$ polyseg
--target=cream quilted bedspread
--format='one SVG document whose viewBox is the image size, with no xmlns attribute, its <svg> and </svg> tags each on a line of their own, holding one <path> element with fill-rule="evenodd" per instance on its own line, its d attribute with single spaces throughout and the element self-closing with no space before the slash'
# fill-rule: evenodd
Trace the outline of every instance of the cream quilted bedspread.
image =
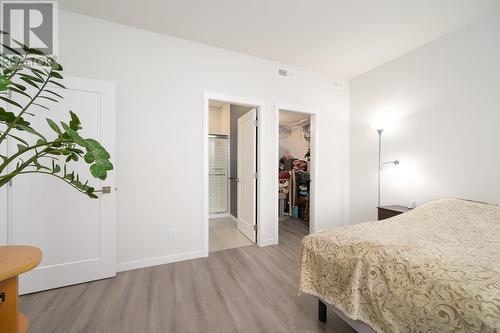
<svg viewBox="0 0 500 333">
<path fill-rule="evenodd" d="M 300 272 L 300 291 L 317 296 L 341 310 L 352 319 L 363 321 L 379 332 L 500 332 L 500 206 L 455 199 L 442 199 L 421 206 L 409 212 L 384 221 L 363 223 L 307 236 L 302 241 Z"/>
</svg>

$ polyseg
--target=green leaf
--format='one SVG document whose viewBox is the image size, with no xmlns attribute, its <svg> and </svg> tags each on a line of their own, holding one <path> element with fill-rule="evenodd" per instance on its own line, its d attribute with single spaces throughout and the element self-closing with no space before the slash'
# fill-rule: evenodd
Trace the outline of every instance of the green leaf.
<svg viewBox="0 0 500 333">
<path fill-rule="evenodd" d="M 24 50 L 22 51 L 28 52 L 29 48 L 29 47 L 22 43 L 14 39 L 11 40 L 14 42 Z"/>
<path fill-rule="evenodd" d="M 92 153 L 88 152 L 84 155 L 84 160 L 89 164 L 93 163 L 95 160 L 94 155 Z"/>
<path fill-rule="evenodd" d="M 88 151 L 96 152 L 100 152 L 98 156 L 94 153 L 94 156 L 98 157 L 99 159 L 109 159 L 110 155 L 109 154 L 101 144 L 95 140 L 90 138 L 85 140 L 86 142 Z"/>
<path fill-rule="evenodd" d="M 23 73 L 19 73 L 21 74 L 17 74 L 21 77 L 23 77 L 31 80 L 35 82 L 42 83 L 44 82 L 44 80 L 36 76 L 31 75 Z"/>
<path fill-rule="evenodd" d="M 88 187 L 87 191 L 86 192 L 87 195 L 91 198 L 98 198 L 97 195 L 94 194 L 94 188 L 92 187 Z"/>
<path fill-rule="evenodd" d="M 52 120 L 48 118 L 46 118 L 47 123 L 48 123 L 52 130 L 54 130 L 60 137 L 62 134 L 62 132 L 57 124 Z"/>
<path fill-rule="evenodd" d="M 70 112 L 69 110 L 71 118 L 70 123 L 70 128 L 76 131 L 80 129 L 81 129 L 80 123 L 81 124 L 79 119 L 75 113 L 70 110 Z"/>
<path fill-rule="evenodd" d="M 8 125 L 12 125 L 13 124 L 15 119 L 16 119 L 16 115 L 15 114 L 11 112 L 7 112 L 5 109 L 0 107 L 0 123 L 4 123 Z M 23 129 L 18 126 L 28 126 L 31 124 L 30 123 L 26 121 L 21 117 L 17 120 L 17 121 L 14 127 L 18 129 L 24 130 Z"/>
<path fill-rule="evenodd" d="M 3 100 L 8 103 L 17 107 L 22 108 L 22 106 L 16 102 L 11 99 L 1 96 L 0 95 L 0 99 Z"/>
<path fill-rule="evenodd" d="M 98 164 L 94 164 L 90 166 L 90 171 L 93 177 L 103 180 L 105 180 L 107 176 L 107 171 L 105 167 L 101 165 Z"/>
<path fill-rule="evenodd" d="M 32 73 L 34 74 L 41 79 L 42 79 L 48 75 L 44 72 L 36 68 L 30 67 L 29 67 Z"/>
<path fill-rule="evenodd" d="M 0 91 L 5 91 L 11 83 L 11 81 L 9 79 L 2 75 L 0 75 Z"/>
<path fill-rule="evenodd" d="M 16 50 L 10 47 L 5 44 L 1 43 L 3 44 L 1 44 L 3 47 L 4 48 L 15 54 L 19 56 L 22 56 L 22 54 Z"/>
<path fill-rule="evenodd" d="M 53 98 L 45 96 L 39 96 L 38 98 L 46 99 L 54 102 L 59 102 L 59 101 Z"/>
<path fill-rule="evenodd" d="M 26 87 L 22 85 L 17 83 L 11 82 L 15 87 L 22 91 L 25 91 L 26 89 Z"/>
<path fill-rule="evenodd" d="M 102 159 L 98 159 L 100 160 L 96 160 L 95 164 L 97 164 L 102 167 L 107 171 L 109 171 L 113 170 L 113 164 L 108 160 Z"/>
<path fill-rule="evenodd" d="M 22 152 L 27 150 L 28 148 L 28 146 L 21 144 L 17 144 L 18 152 Z"/>
<path fill-rule="evenodd" d="M 29 126 L 16 124 L 16 128 L 20 129 L 37 136 L 42 139 L 46 140 L 46 138 L 35 130 Z"/>
<path fill-rule="evenodd" d="M 32 103 L 33 106 L 37 106 L 50 111 L 51 110 L 47 107 L 41 104 L 37 103 Z"/>
<path fill-rule="evenodd" d="M 71 183 L 74 179 L 74 171 L 72 171 L 72 172 L 64 176 L 64 178 L 70 181 Z"/>
<path fill-rule="evenodd" d="M 64 99 L 64 97 L 57 93 L 50 90 L 47 90 L 43 91 L 54 95 L 62 99 Z"/>
<path fill-rule="evenodd" d="M 31 80 L 25 77 L 21 77 L 20 79 L 24 81 L 30 85 L 36 88 L 37 89 L 39 89 L 39 86 Z"/>
<path fill-rule="evenodd" d="M 48 82 L 53 84 L 61 88 L 66 89 L 66 87 L 58 82 L 57 82 L 53 80 L 49 80 Z"/>
<path fill-rule="evenodd" d="M 7 135 L 19 141 L 25 145 L 27 146 L 29 145 L 28 142 L 21 138 L 10 133 Z"/>
<path fill-rule="evenodd" d="M 85 141 L 78 133 L 63 122 L 61 122 L 62 127 L 72 140 L 74 142 L 80 146 L 85 147 L 87 147 L 86 139 Z"/>
<path fill-rule="evenodd" d="M 44 55 L 46 54 L 38 49 L 32 48 L 30 48 L 26 51 L 30 54 L 40 55 Z"/>
<path fill-rule="evenodd" d="M 37 169 L 37 171 L 42 169 L 50 171 L 50 168 L 47 167 L 39 163 L 38 160 L 36 160 L 32 163 L 34 163 Z"/>
<path fill-rule="evenodd" d="M 23 91 L 15 87 L 10 87 L 8 88 L 9 90 L 24 96 L 31 99 L 31 96 L 26 93 Z"/>
<path fill-rule="evenodd" d="M 63 79 L 63 77 L 60 73 L 56 72 L 52 72 L 51 71 L 50 76 L 58 79 Z"/>
<path fill-rule="evenodd" d="M 50 57 L 49 56 L 51 68 L 56 71 L 62 71 L 63 69 L 62 65 L 61 65 L 54 59 Z"/>
<path fill-rule="evenodd" d="M 27 57 L 26 60 L 30 62 L 35 63 L 41 66 L 46 66 L 44 67 L 50 66 L 48 62 L 42 57 Z"/>
</svg>

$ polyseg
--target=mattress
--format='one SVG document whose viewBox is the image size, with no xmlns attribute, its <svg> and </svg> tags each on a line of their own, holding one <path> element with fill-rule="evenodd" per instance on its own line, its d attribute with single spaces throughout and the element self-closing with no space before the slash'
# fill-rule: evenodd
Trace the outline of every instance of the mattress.
<svg viewBox="0 0 500 333">
<path fill-rule="evenodd" d="M 421 206 L 407 213 L 382 221 L 362 223 L 306 236 L 302 241 L 300 265 L 300 292 L 317 296 L 340 310 L 350 319 L 363 321 L 378 332 L 500 332 L 500 206 L 457 199 L 442 199 Z"/>
</svg>

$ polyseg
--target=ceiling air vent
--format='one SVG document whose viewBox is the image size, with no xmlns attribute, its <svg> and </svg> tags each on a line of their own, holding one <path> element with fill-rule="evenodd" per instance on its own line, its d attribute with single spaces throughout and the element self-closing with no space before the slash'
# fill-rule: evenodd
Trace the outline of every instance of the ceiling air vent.
<svg viewBox="0 0 500 333">
<path fill-rule="evenodd" d="M 292 70 L 290 70 L 283 68 L 278 68 L 278 75 L 282 77 L 291 78 L 296 78 L 296 72 Z"/>
</svg>

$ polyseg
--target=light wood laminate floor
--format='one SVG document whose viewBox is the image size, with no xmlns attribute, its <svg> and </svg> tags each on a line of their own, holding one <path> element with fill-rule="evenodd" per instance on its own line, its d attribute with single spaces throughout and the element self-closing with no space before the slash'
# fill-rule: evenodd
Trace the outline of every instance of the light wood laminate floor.
<svg viewBox="0 0 500 333">
<path fill-rule="evenodd" d="M 246 246 L 254 245 L 243 233 L 239 231 L 235 222 L 231 218 L 227 217 L 220 218 L 211 218 L 209 221 L 209 251 L 212 252 Z"/>
<path fill-rule="evenodd" d="M 317 320 L 317 299 L 307 295 L 298 296 L 298 259 L 300 242 L 308 228 L 298 220 L 280 222 L 280 245 L 261 248 L 254 246 L 243 247 L 211 253 L 209 257 L 159 266 L 118 273 L 117 277 L 38 293 L 21 297 L 21 310 L 30 317 L 30 333 L 59 333 L 82 332 L 110 333 L 147 332 L 274 332 L 323 332 L 350 333 L 355 332 L 332 312 L 328 310 L 328 321 L 325 325 Z"/>
</svg>

